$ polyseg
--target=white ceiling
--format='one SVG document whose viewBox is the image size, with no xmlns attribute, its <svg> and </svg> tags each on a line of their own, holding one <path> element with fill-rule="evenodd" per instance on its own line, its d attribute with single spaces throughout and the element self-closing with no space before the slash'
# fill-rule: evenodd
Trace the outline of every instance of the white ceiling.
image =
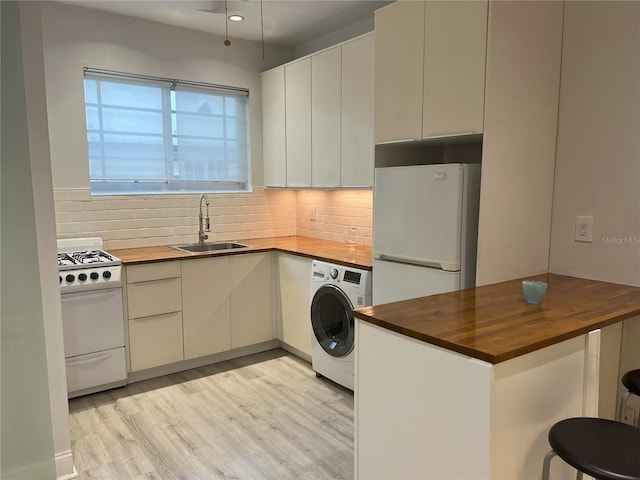
<svg viewBox="0 0 640 480">
<path fill-rule="evenodd" d="M 392 2 L 383 0 L 263 0 L 262 5 L 265 42 L 295 47 L 360 21 L 373 17 L 374 10 Z M 65 3 L 130 16 L 221 35 L 225 35 L 225 0 L 59 0 Z M 236 38 L 257 41 L 261 40 L 261 0 L 228 0 L 227 5 L 228 14 L 238 14 L 245 17 L 244 22 L 228 22 L 228 34 L 231 39 Z"/>
</svg>

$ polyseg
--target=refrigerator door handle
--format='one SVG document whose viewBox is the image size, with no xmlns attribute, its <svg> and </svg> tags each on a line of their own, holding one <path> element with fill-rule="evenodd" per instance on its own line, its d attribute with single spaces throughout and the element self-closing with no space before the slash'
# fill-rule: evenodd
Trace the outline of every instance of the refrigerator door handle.
<svg viewBox="0 0 640 480">
<path fill-rule="evenodd" d="M 444 261 L 398 255 L 375 251 L 373 257 L 377 260 L 387 261 L 411 265 L 434 268 L 441 269 L 441 270 L 455 272 L 460 271 L 461 267 L 460 262 L 448 262 Z"/>
</svg>

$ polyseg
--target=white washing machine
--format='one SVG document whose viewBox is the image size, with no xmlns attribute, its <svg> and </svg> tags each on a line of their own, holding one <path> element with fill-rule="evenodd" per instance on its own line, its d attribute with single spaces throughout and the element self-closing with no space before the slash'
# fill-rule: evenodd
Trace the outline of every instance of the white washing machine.
<svg viewBox="0 0 640 480">
<path fill-rule="evenodd" d="M 352 310 L 371 305 L 371 271 L 363 270 L 315 260 L 312 264 L 311 291 L 312 357 L 312 367 L 317 373 L 349 389 L 354 390 L 355 324 Z"/>
</svg>

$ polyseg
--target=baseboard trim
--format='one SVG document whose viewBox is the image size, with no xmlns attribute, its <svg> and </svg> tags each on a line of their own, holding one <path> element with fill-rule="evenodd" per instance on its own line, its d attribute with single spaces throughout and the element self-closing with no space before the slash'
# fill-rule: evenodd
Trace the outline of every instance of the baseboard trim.
<svg viewBox="0 0 640 480">
<path fill-rule="evenodd" d="M 127 383 L 133 383 L 150 379 L 212 364 L 262 352 L 275 349 L 280 347 L 280 340 L 274 339 L 269 341 L 216 354 L 183 361 L 150 369 L 128 373 Z"/>
<path fill-rule="evenodd" d="M 280 341 L 280 347 L 285 350 L 310 363 L 312 362 L 312 359 L 311 355 L 307 354 L 300 350 L 282 341 Z"/>
<path fill-rule="evenodd" d="M 69 450 L 64 452 L 56 454 L 55 457 L 55 463 L 57 480 L 70 480 L 78 477 L 78 474 L 73 463 L 72 452 L 73 451 Z"/>
</svg>

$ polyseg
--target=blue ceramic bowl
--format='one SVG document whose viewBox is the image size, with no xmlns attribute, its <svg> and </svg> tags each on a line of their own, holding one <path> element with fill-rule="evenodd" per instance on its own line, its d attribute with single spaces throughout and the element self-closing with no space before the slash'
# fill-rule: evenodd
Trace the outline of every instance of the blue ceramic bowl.
<svg viewBox="0 0 640 480">
<path fill-rule="evenodd" d="M 542 301 L 547 291 L 547 283 L 542 281 L 530 280 L 522 280 L 522 286 L 523 292 L 527 302 L 530 304 L 540 304 Z"/>
</svg>

